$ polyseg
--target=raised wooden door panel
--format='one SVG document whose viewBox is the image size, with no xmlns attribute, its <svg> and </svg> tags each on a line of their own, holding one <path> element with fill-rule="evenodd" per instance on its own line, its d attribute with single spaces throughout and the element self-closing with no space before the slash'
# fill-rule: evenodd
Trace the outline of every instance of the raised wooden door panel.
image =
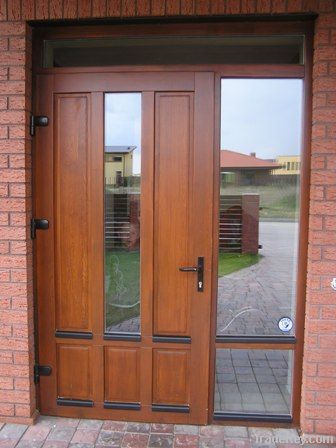
<svg viewBox="0 0 336 448">
<path fill-rule="evenodd" d="M 93 384 L 94 378 L 93 369 L 97 367 L 93 365 L 92 347 L 83 345 L 57 344 L 57 397 L 66 399 L 91 400 L 93 399 Z"/>
<path fill-rule="evenodd" d="M 153 404 L 161 404 L 171 406 L 189 406 L 190 402 L 190 350 L 184 349 L 153 349 Z"/>
<path fill-rule="evenodd" d="M 57 330 L 86 331 L 91 330 L 91 325 L 89 285 L 89 208 L 90 168 L 89 164 L 90 150 L 90 116 L 91 96 L 87 94 L 59 94 L 54 96 L 54 182 L 55 194 L 54 198 L 55 234 L 55 290 L 56 322 Z"/>
<path fill-rule="evenodd" d="M 112 403 L 140 403 L 140 385 L 141 381 L 140 360 L 140 348 L 122 347 L 105 347 L 105 357 L 104 361 L 105 367 L 105 401 Z"/>
<path fill-rule="evenodd" d="M 157 93 L 155 97 L 155 180 L 154 195 L 155 199 L 154 212 L 154 323 L 154 335 L 163 335 L 190 336 L 190 295 L 188 290 L 189 276 L 179 271 L 179 267 L 184 266 L 189 262 L 189 249 L 190 239 L 189 218 L 191 202 L 193 139 L 193 107 L 194 95 L 190 93 Z"/>
</svg>

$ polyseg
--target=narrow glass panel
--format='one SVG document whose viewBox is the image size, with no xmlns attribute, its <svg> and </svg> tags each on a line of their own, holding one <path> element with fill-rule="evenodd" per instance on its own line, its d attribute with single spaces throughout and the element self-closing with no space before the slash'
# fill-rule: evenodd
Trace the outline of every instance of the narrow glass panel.
<svg viewBox="0 0 336 448">
<path fill-rule="evenodd" d="M 215 408 L 215 412 L 255 413 L 270 414 L 291 414 L 292 376 L 291 378 L 293 352 L 285 350 L 257 350 L 235 349 L 217 349 L 216 354 Z"/>
<path fill-rule="evenodd" d="M 164 36 L 144 37 L 144 36 L 116 38 L 65 39 L 49 40 L 44 40 L 43 67 L 92 66 L 133 65 L 199 64 L 266 63 L 291 64 L 303 64 L 303 36 L 299 35 L 293 36 L 172 36 L 168 37 Z"/>
<path fill-rule="evenodd" d="M 291 335 L 295 333 L 294 319 L 297 276 L 297 254 L 299 223 L 299 200 L 301 157 L 301 123 L 302 81 L 294 79 L 223 79 L 221 87 L 221 130 L 219 250 L 217 329 L 218 336 L 258 336 Z"/>
<path fill-rule="evenodd" d="M 140 188 L 141 166 L 141 93 L 107 93 L 105 97 L 105 146 L 104 150 L 105 170 L 105 322 L 106 332 L 115 332 L 140 333 Z"/>
</svg>

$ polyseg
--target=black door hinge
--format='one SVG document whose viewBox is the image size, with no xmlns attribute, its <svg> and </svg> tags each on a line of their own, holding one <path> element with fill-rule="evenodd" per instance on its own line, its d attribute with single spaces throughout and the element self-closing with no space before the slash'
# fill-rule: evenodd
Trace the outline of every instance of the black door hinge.
<svg viewBox="0 0 336 448">
<path fill-rule="evenodd" d="M 35 135 L 35 128 L 38 127 L 43 127 L 48 126 L 49 122 L 49 120 L 47 116 L 41 116 L 31 115 L 30 124 L 30 135 L 33 136 Z"/>
<path fill-rule="evenodd" d="M 35 364 L 34 367 L 34 383 L 37 384 L 39 383 L 40 377 L 41 376 L 50 376 L 52 372 L 52 368 L 50 366 Z"/>
<path fill-rule="evenodd" d="M 32 218 L 31 221 L 30 231 L 31 235 L 31 239 L 35 239 L 36 237 L 36 230 L 47 230 L 49 227 L 49 221 L 46 219 L 36 219 Z"/>
</svg>

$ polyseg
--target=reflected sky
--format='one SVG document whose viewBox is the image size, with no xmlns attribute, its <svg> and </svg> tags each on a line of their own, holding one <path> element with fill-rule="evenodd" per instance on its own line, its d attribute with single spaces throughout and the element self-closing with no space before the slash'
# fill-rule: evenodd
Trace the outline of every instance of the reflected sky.
<svg viewBox="0 0 336 448">
<path fill-rule="evenodd" d="M 222 83 L 221 100 L 221 148 L 248 154 L 255 151 L 258 158 L 273 159 L 280 155 L 296 155 L 300 154 L 301 137 L 302 80 L 294 79 L 223 79 Z"/>
<path fill-rule="evenodd" d="M 133 153 L 133 175 L 140 175 L 141 167 L 141 93 L 110 93 L 105 95 L 105 146 L 137 146 Z"/>
</svg>

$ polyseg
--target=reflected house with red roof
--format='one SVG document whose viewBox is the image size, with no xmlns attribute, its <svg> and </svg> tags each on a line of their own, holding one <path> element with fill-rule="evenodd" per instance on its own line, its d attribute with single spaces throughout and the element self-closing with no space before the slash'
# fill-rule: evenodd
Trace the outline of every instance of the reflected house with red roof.
<svg viewBox="0 0 336 448">
<path fill-rule="evenodd" d="M 280 169 L 281 165 L 272 160 L 266 160 L 256 157 L 256 153 L 253 152 L 248 155 L 238 152 L 222 148 L 220 156 L 221 178 L 221 184 L 231 184 L 243 186 L 250 185 L 266 185 L 271 183 L 272 170 Z"/>
</svg>

